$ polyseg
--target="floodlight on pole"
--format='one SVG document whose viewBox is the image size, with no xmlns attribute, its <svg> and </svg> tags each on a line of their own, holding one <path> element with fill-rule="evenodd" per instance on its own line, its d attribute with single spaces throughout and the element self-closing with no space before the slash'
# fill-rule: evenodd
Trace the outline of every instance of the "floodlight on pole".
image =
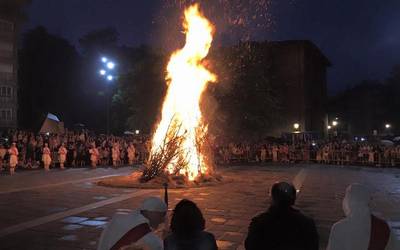
<svg viewBox="0 0 400 250">
<path fill-rule="evenodd" d="M 105 63 L 108 61 L 106 57 L 102 57 L 101 60 L 104 64 Z"/>
<path fill-rule="evenodd" d="M 108 62 L 107 64 L 107 68 L 112 69 L 114 69 L 115 65 L 113 62 Z"/>
<path fill-rule="evenodd" d="M 102 69 L 99 71 L 100 75 L 104 76 L 106 73 L 107 72 L 103 69 Z"/>
<path fill-rule="evenodd" d="M 113 76 L 112 75 L 108 75 L 107 78 L 108 81 L 112 81 L 113 80 Z"/>
</svg>

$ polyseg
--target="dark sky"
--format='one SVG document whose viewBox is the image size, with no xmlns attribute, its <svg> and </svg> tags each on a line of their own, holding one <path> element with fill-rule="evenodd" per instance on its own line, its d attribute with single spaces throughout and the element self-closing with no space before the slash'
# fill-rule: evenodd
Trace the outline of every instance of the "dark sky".
<svg viewBox="0 0 400 250">
<path fill-rule="evenodd" d="M 274 25 L 270 28 L 258 31 L 256 36 L 271 40 L 308 39 L 313 41 L 331 61 L 333 65 L 328 74 L 328 85 L 331 93 L 335 93 L 363 79 L 383 79 L 388 76 L 394 64 L 400 64 L 400 0 L 272 0 L 272 4 L 268 11 L 272 15 Z M 32 28 L 38 25 L 43 25 L 52 33 L 63 36 L 75 44 L 82 35 L 94 29 L 110 26 L 116 27 L 120 33 L 121 43 L 133 46 L 144 43 L 151 42 L 157 29 L 155 22 L 159 16 L 163 14 L 162 3 L 168 0 L 33 0 L 32 5 L 27 9 L 31 20 L 26 25 L 26 29 Z"/>
</svg>

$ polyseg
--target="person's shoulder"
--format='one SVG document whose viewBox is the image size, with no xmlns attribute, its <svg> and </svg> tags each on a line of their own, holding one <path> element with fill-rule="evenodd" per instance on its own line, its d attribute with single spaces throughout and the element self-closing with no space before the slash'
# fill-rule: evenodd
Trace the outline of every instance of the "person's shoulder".
<svg viewBox="0 0 400 250">
<path fill-rule="evenodd" d="M 215 236 L 211 233 L 206 231 L 202 231 L 201 234 L 204 239 L 215 241 Z"/>
<path fill-rule="evenodd" d="M 265 224 L 269 219 L 270 221 L 271 215 L 271 213 L 267 211 L 268 212 L 264 212 L 259 214 L 252 218 L 251 223 L 251 225 L 256 226 L 256 225 Z"/>
</svg>

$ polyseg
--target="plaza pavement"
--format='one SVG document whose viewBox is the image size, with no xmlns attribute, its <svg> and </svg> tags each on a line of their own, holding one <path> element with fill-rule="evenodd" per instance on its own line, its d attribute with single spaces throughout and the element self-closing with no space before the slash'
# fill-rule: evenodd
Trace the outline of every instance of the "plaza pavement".
<svg viewBox="0 0 400 250">
<path fill-rule="evenodd" d="M 244 249 L 243 244 L 251 218 L 257 214 L 266 210 L 270 204 L 268 190 L 275 181 L 292 181 L 300 191 L 296 206 L 306 214 L 315 219 L 320 236 L 321 249 L 325 249 L 332 224 L 344 216 L 340 206 L 346 186 L 354 182 L 363 183 L 370 186 L 373 195 L 372 208 L 375 213 L 389 220 L 396 233 L 400 238 L 400 169 L 375 169 L 352 167 L 306 165 L 284 166 L 265 165 L 267 166 L 237 166 L 220 168 L 220 172 L 225 176 L 232 178 L 232 182 L 217 186 L 188 189 L 169 190 L 170 209 L 182 198 L 187 198 L 196 202 L 202 210 L 206 220 L 206 228 L 216 236 L 220 249 Z M 163 190 L 145 190 L 101 187 L 96 185 L 96 181 L 106 176 L 125 175 L 136 170 L 130 167 L 120 168 L 121 169 L 101 168 L 95 170 L 83 169 L 53 170 L 49 172 L 39 171 L 20 172 L 13 176 L 0 175 L 0 249 L 95 249 L 102 230 L 113 214 L 118 211 L 128 211 L 137 207 L 146 196 L 153 195 L 163 196 Z"/>
</svg>

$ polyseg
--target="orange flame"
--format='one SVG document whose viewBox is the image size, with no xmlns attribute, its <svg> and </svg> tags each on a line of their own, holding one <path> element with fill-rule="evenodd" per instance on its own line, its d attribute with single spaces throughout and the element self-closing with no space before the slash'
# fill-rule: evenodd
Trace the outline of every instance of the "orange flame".
<svg viewBox="0 0 400 250">
<path fill-rule="evenodd" d="M 173 53 L 167 67 L 168 74 L 166 79 L 168 86 L 167 94 L 164 100 L 162 111 L 162 118 L 157 128 L 152 141 L 152 152 L 156 151 L 162 144 L 172 121 L 181 125 L 179 135 L 184 137 L 180 154 L 176 159 L 172 159 L 167 168 L 170 173 L 173 173 L 176 167 L 173 163 L 177 162 L 179 157 L 184 157 L 187 166 L 183 166 L 180 173 L 188 176 L 188 180 L 194 180 L 200 173 L 204 173 L 208 170 L 203 156 L 198 146 L 198 140 L 205 135 L 207 128 L 202 119 L 202 114 L 200 108 L 200 102 L 202 94 L 206 88 L 208 83 L 216 81 L 216 76 L 205 68 L 203 60 L 208 54 L 212 43 L 214 28 L 212 24 L 200 13 L 198 4 L 194 4 L 185 10 L 185 19 L 183 25 L 185 29 L 186 39 L 186 43 L 183 48 Z"/>
</svg>

